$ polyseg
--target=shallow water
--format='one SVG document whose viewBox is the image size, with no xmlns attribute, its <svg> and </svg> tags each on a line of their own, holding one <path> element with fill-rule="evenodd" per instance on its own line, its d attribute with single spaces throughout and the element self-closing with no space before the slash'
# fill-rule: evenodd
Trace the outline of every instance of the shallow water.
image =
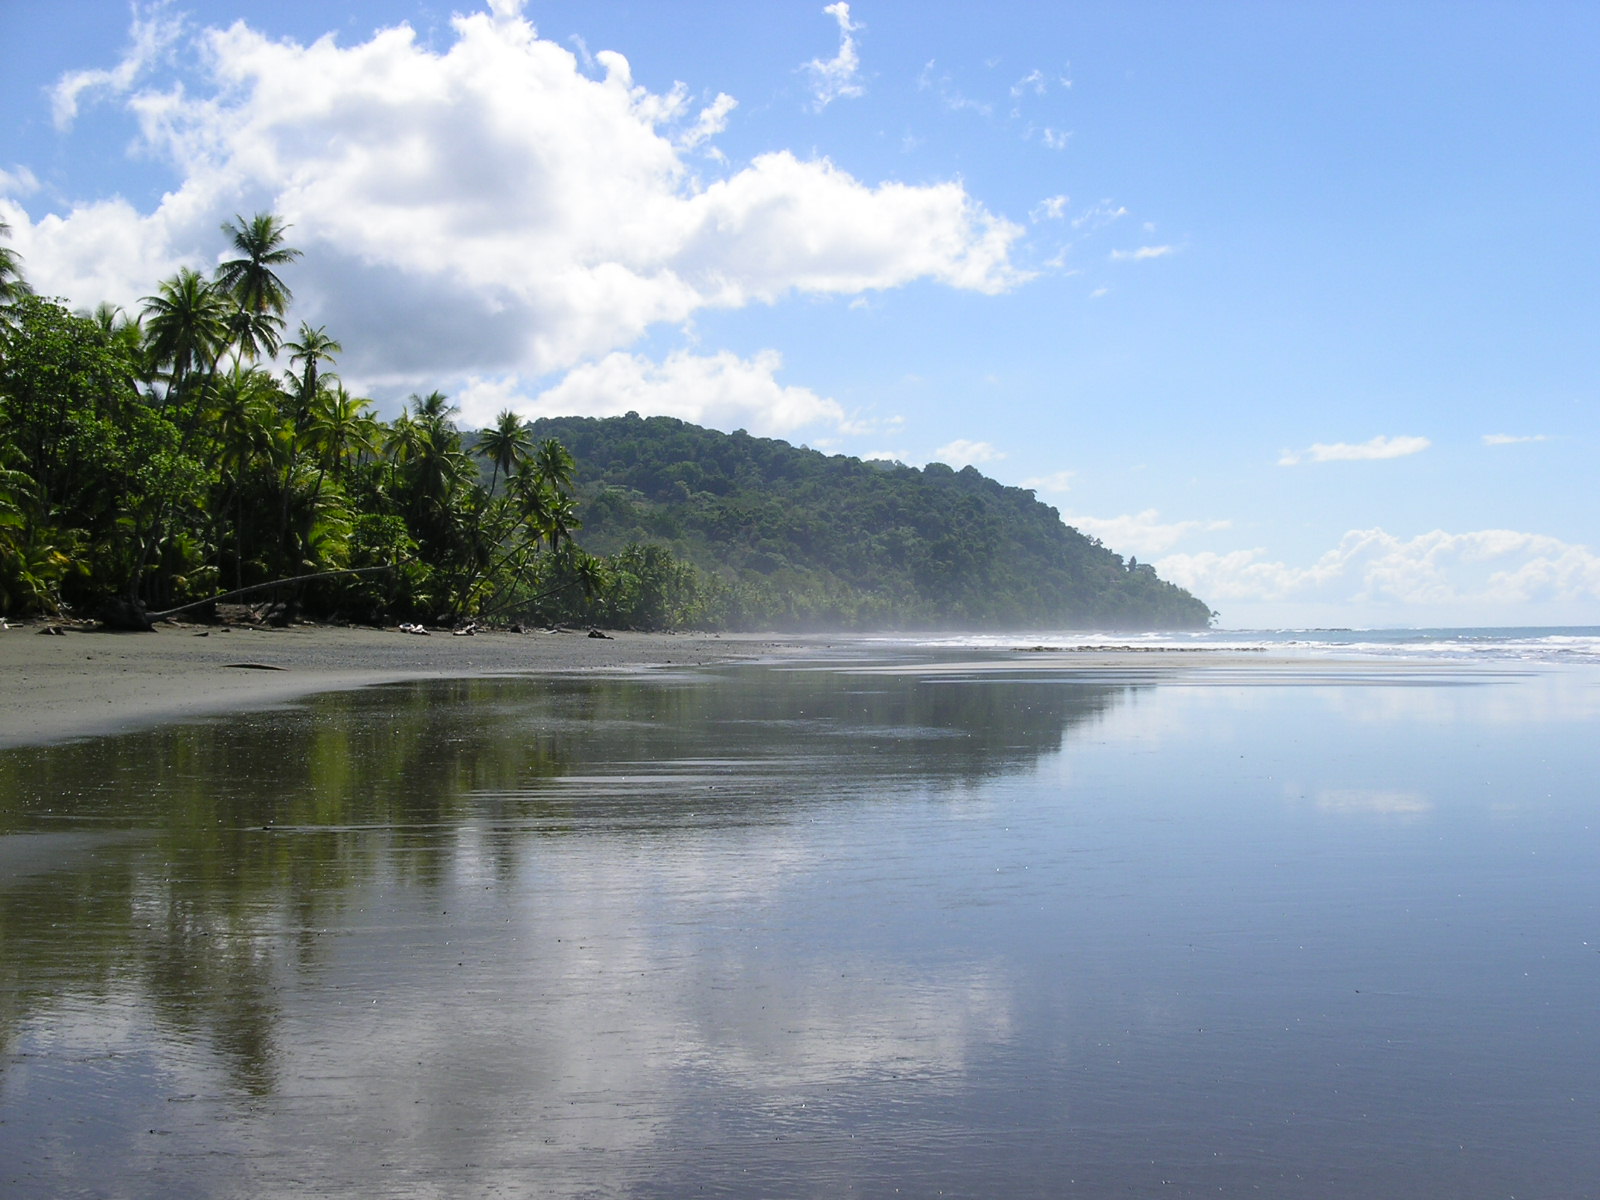
<svg viewBox="0 0 1600 1200">
<path fill-rule="evenodd" d="M 60 746 L 0 752 L 0 1195 L 43 1196 L 1080 1196 L 1471 1197 L 1595 1195 L 1600 1166 L 1600 832 L 1595 819 L 1600 671 L 1454 664 L 1081 670 L 1070 655 L 944 651 L 938 664 L 877 648 L 886 658 L 603 679 L 486 680 L 330 694 L 293 707 Z"/>
</svg>

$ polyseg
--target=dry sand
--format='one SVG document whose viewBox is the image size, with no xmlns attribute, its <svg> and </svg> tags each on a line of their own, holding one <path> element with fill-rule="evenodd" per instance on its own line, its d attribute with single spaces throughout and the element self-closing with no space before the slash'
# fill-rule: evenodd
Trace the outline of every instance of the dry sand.
<svg viewBox="0 0 1600 1200">
<path fill-rule="evenodd" d="M 45 742 L 116 731 L 196 714 L 264 706 L 308 694 L 411 679 L 511 674 L 619 671 L 703 665 L 796 652 L 800 641 L 738 635 L 613 633 L 608 639 L 590 638 L 582 631 L 526 633 L 481 632 L 466 638 L 438 632 L 422 637 L 393 630 L 298 626 L 281 629 L 161 624 L 154 633 L 115 633 L 70 625 L 63 636 L 41 636 L 44 625 L 32 624 L 0 630 L 0 746 Z"/>
</svg>

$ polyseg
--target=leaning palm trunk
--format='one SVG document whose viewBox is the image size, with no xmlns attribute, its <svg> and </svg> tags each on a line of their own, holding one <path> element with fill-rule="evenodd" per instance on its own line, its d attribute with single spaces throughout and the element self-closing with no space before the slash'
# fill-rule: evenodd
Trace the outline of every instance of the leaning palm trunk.
<svg viewBox="0 0 1600 1200">
<path fill-rule="evenodd" d="M 393 564 L 357 568 L 344 568 L 317 572 L 275 580 L 240 588 L 164 610 L 148 614 L 149 620 L 159 620 L 184 612 L 263 591 L 317 580 L 342 576 L 371 574 L 396 570 Z"/>
</svg>

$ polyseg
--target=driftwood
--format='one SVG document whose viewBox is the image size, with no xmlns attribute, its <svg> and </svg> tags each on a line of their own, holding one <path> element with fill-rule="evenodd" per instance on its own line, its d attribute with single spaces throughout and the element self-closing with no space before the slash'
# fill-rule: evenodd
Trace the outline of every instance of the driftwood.
<svg viewBox="0 0 1600 1200">
<path fill-rule="evenodd" d="M 153 629 L 153 622 L 195 609 L 288 585 L 320 579 L 351 575 L 361 575 L 395 570 L 391 564 L 379 566 L 331 570 L 280 579 L 236 589 L 186 604 L 152 613 L 144 610 L 142 605 L 123 599 L 107 606 L 101 613 L 103 624 L 115 629 L 149 631 Z"/>
</svg>

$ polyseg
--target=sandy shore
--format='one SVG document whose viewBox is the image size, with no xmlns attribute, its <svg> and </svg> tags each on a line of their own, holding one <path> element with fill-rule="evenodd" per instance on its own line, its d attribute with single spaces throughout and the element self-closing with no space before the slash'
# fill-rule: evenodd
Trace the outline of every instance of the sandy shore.
<svg viewBox="0 0 1600 1200">
<path fill-rule="evenodd" d="M 162 625 L 154 633 L 116 633 L 76 627 L 61 636 L 40 636 L 40 624 L 0 630 L 0 746 L 45 742 L 117 731 L 197 714 L 263 706 L 314 693 L 406 680 L 507 674 L 585 672 L 693 666 L 798 652 L 801 642 L 740 635 L 614 633 L 609 639 L 591 638 L 581 631 L 528 633 L 482 632 L 470 637 L 408 635 L 391 630 L 299 626 L 283 629 Z"/>
<path fill-rule="evenodd" d="M 304 625 L 287 628 L 162 624 L 154 633 L 113 633 L 86 626 L 71 627 L 63 636 L 40 636 L 43 625 L 37 623 L 0 630 L 0 747 L 55 741 L 122 730 L 200 714 L 267 706 L 310 694 L 414 679 L 682 668 L 749 660 L 855 657 L 873 652 L 859 638 L 818 636 L 613 633 L 609 638 L 591 638 L 581 631 L 417 636 L 389 630 Z M 1258 654 L 1107 647 L 1077 651 L 1034 645 L 1022 634 L 1013 652 L 977 665 L 969 655 L 956 654 L 947 662 L 882 661 L 858 666 L 863 671 L 971 672 L 975 670 L 1070 670 L 1128 678 L 1203 668 L 1210 680 L 1307 681 L 1367 675 L 1392 677 L 1434 673 L 1445 668 L 1416 664 L 1294 659 Z"/>
</svg>

